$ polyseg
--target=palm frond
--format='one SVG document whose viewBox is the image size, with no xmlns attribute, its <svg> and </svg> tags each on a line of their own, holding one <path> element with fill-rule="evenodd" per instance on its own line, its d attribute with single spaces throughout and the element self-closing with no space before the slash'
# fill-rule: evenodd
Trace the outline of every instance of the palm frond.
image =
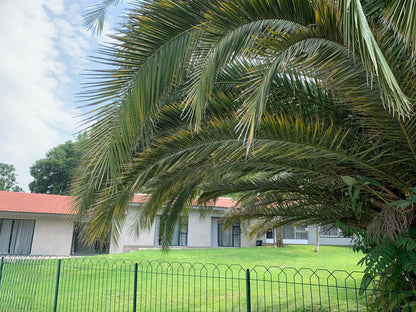
<svg viewBox="0 0 416 312">
<path fill-rule="evenodd" d="M 414 13 L 416 10 L 416 1 L 412 0 L 399 0 L 397 1 L 391 1 L 385 11 L 385 17 L 387 21 L 389 27 L 392 27 L 398 36 L 404 38 L 406 44 L 415 54 L 416 50 L 416 17 Z"/>
<path fill-rule="evenodd" d="M 248 49 L 255 42 L 255 38 L 268 29 L 287 32 L 292 31 L 313 20 L 313 13 L 309 1 L 281 1 L 277 2 L 241 0 L 237 1 L 221 2 L 216 6 L 212 6 L 205 16 L 210 22 L 205 25 L 197 39 L 200 43 L 197 47 L 195 65 L 196 69 L 192 76 L 192 83 L 189 87 L 189 93 L 187 101 L 190 110 L 190 114 L 195 123 L 197 128 L 202 117 L 203 112 L 209 97 L 209 93 L 219 72 L 230 59 L 238 58 L 238 55 Z"/>
<path fill-rule="evenodd" d="M 328 224 L 336 221 L 363 229 L 384 212 L 386 203 L 393 198 L 403 198 L 416 183 L 416 123 L 412 113 L 416 92 L 413 13 L 405 10 L 414 7 L 413 1 L 303 0 L 230 0 L 220 1 L 180 0 L 143 1 L 131 10 L 113 43 L 101 49 L 96 58 L 106 69 L 92 72 L 83 98 L 91 111 L 84 123 L 90 129 L 87 152 L 78 170 L 73 189 L 82 215 L 92 223 L 86 230 L 89 236 L 101 235 L 114 219 L 115 232 L 122 224 L 127 205 L 134 193 L 144 189 L 153 195 L 138 221 L 138 227 L 149 227 L 159 214 L 164 247 L 168 244 L 177 220 L 196 196 L 201 204 L 222 195 L 233 194 L 241 200 L 229 218 L 258 218 L 252 230 L 260 231 L 290 222 Z M 354 179 L 362 205 L 346 200 L 353 188 L 342 181 L 345 176 Z"/>
<path fill-rule="evenodd" d="M 101 3 L 87 7 L 87 10 L 83 16 L 83 20 L 85 28 L 90 31 L 91 30 L 93 34 L 98 34 L 99 36 L 102 32 L 104 27 L 104 23 L 107 11 L 111 6 L 116 6 L 122 0 L 103 0 Z"/>
<path fill-rule="evenodd" d="M 198 19 L 201 15 L 201 10 L 205 5 L 196 3 L 192 11 L 186 3 L 178 3 L 173 1 L 171 6 L 158 2 L 146 3 L 143 9 L 136 9 L 131 12 L 128 18 L 129 25 L 120 30 L 121 35 L 115 37 L 118 41 L 101 51 L 103 62 L 112 68 L 95 72 L 84 94 L 85 99 L 90 107 L 99 106 L 93 110 L 89 120 L 94 123 L 88 143 L 91 152 L 86 155 L 80 175 L 86 177 L 90 185 L 87 189 L 82 187 L 74 189 L 74 195 L 84 197 L 86 206 L 92 204 L 101 187 L 108 187 L 113 185 L 113 192 L 118 192 L 118 178 L 128 165 L 135 152 L 147 145 L 152 134 L 155 115 L 158 110 L 158 102 L 163 100 L 167 93 L 174 89 L 174 85 L 182 79 L 185 72 L 183 65 L 190 56 L 191 52 L 188 46 L 191 39 L 190 30 L 199 23 Z M 164 22 L 158 24 L 159 30 L 155 35 L 155 20 L 148 17 L 152 14 Z M 141 30 L 142 35 L 138 38 L 136 34 L 137 29 Z M 85 181 L 81 180 L 75 184 L 81 185 Z"/>
<path fill-rule="evenodd" d="M 411 114 L 412 110 L 411 104 L 406 96 L 401 89 L 399 84 L 374 37 L 365 15 L 363 9 L 359 0 L 343 0 L 339 2 L 340 15 L 343 20 L 342 28 L 343 26 L 344 39 L 353 56 L 355 51 L 359 51 L 361 60 L 363 63 L 371 80 L 376 79 L 381 87 L 380 90 L 382 100 L 389 109 L 400 117 L 407 117 Z"/>
</svg>

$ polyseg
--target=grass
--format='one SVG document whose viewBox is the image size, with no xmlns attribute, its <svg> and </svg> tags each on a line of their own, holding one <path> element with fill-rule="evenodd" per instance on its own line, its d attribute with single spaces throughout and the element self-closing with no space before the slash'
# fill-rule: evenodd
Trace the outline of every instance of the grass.
<svg viewBox="0 0 416 312">
<path fill-rule="evenodd" d="M 102 255 L 84 258 L 63 259 L 61 263 L 59 290 L 57 300 L 58 311 L 133 311 L 135 264 L 137 262 L 137 311 L 246 311 L 247 293 L 246 268 L 250 268 L 251 305 L 253 311 L 365 311 L 367 297 L 359 297 L 357 289 L 362 275 L 358 272 L 351 275 L 347 272 L 361 270 L 356 264 L 360 257 L 345 247 L 330 247 L 322 246 L 320 253 L 314 253 L 314 246 L 286 246 L 282 248 L 263 247 L 247 248 L 197 249 L 170 250 L 167 254 L 157 250 L 145 250 L 115 255 Z M 4 264 L 0 286 L 0 311 L 51 311 L 55 302 L 58 260 L 54 259 L 8 260 Z"/>
<path fill-rule="evenodd" d="M 314 252 L 314 246 L 308 245 L 287 245 L 282 248 L 266 247 L 236 248 L 189 249 L 173 249 L 165 253 L 159 250 L 143 250 L 121 254 L 97 256 L 108 259 L 128 259 L 134 262 L 145 260 L 154 260 L 174 262 L 195 262 L 221 264 L 238 264 L 246 268 L 250 268 L 257 265 L 304 268 L 353 271 L 361 271 L 362 267 L 357 264 L 363 255 L 354 253 L 350 247 L 326 246 L 320 246 L 320 252 Z"/>
</svg>

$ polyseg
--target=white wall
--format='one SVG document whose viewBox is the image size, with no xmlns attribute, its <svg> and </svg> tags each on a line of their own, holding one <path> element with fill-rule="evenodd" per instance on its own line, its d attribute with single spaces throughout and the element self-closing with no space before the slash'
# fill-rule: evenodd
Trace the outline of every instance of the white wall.
<svg viewBox="0 0 416 312">
<path fill-rule="evenodd" d="M 212 214 L 208 214 L 203 217 L 201 217 L 199 212 L 194 210 L 189 211 L 188 228 L 188 247 L 212 247 L 211 236 L 211 220 Z"/>
<path fill-rule="evenodd" d="M 138 213 L 140 206 L 135 207 L 130 207 L 126 216 L 126 223 L 122 226 L 117 243 L 113 239 L 110 244 L 110 254 L 126 252 L 142 249 L 157 248 L 161 248 L 155 244 L 155 224 L 148 230 L 142 230 L 137 237 L 136 231 L 133 225 L 139 216 Z M 190 209 L 188 215 L 188 237 L 187 246 L 181 247 L 177 246 L 172 248 L 206 248 L 213 246 L 211 231 L 212 233 L 212 217 L 221 217 L 221 211 L 215 211 L 205 214 L 202 218 L 198 209 Z M 248 240 L 242 230 L 241 237 L 241 247 L 255 246 L 255 239 Z"/>
<path fill-rule="evenodd" d="M 35 225 L 32 244 L 31 255 L 47 255 L 68 256 L 71 254 L 71 250 L 74 226 L 74 222 L 70 220 L 67 216 L 57 215 L 37 214 L 19 213 L 21 214 L 13 213 L 0 212 L 0 218 L 9 219 L 16 219 L 35 220 Z"/>
<path fill-rule="evenodd" d="M 52 255 L 67 256 L 71 254 L 71 250 L 74 227 L 74 222 L 64 220 L 64 219 L 40 218 L 36 220 L 31 255 Z"/>
<path fill-rule="evenodd" d="M 283 239 L 283 244 L 304 245 L 315 245 L 316 241 L 316 227 L 312 225 L 307 227 L 308 239 Z M 320 236 L 319 243 L 321 245 L 345 246 L 351 246 L 353 242 L 352 237 L 326 237 Z M 259 238 L 262 239 L 264 245 L 266 239 L 266 235 L 263 235 Z"/>
<path fill-rule="evenodd" d="M 155 238 L 155 228 L 154 223 L 151 228 L 147 230 L 142 230 L 138 236 L 136 233 L 136 229 L 135 224 L 138 219 L 137 208 L 129 208 L 126 216 L 126 220 L 120 231 L 119 236 L 116 243 L 112 238 L 110 245 L 110 249 L 109 252 L 110 254 L 127 252 L 135 250 L 139 250 L 141 248 L 155 248 L 154 244 Z"/>
<path fill-rule="evenodd" d="M 248 231 L 250 224 L 251 223 L 243 223 L 243 221 L 240 225 L 241 229 L 241 247 L 252 247 L 256 246 L 256 240 L 260 239 L 262 238 L 257 238 L 257 236 L 253 236 L 252 238 L 249 238 Z M 264 237 L 263 242 L 265 242 L 265 238 Z"/>
<path fill-rule="evenodd" d="M 255 237 L 254 239 L 248 239 L 244 233 L 242 233 L 241 236 L 241 247 L 251 247 L 255 246 L 256 241 Z"/>
<path fill-rule="evenodd" d="M 351 237 L 328 237 L 320 236 L 319 240 L 319 244 L 322 245 L 345 246 L 351 246 L 353 242 Z M 308 226 L 308 244 L 314 245 L 316 242 L 316 227 L 314 226 Z"/>
</svg>

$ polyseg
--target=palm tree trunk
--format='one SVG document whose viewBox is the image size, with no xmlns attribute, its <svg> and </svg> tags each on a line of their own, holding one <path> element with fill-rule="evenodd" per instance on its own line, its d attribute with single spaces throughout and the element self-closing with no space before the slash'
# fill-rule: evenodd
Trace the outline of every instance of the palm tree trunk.
<svg viewBox="0 0 416 312">
<path fill-rule="evenodd" d="M 319 247 L 320 231 L 320 226 L 317 226 L 316 229 L 316 237 L 315 252 L 319 252 Z"/>
<path fill-rule="evenodd" d="M 283 241 L 283 227 L 279 227 L 279 228 L 274 229 L 275 233 L 275 247 L 282 247 L 284 246 Z"/>
</svg>

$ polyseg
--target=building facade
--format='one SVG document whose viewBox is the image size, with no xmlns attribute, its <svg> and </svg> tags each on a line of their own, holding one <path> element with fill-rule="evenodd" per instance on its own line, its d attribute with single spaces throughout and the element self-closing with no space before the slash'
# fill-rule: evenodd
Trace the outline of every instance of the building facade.
<svg viewBox="0 0 416 312">
<path fill-rule="evenodd" d="M 0 191 L 0 254 L 29 255 L 54 255 L 59 256 L 82 255 L 100 253 L 119 253 L 152 248 L 160 248 L 161 235 L 160 226 L 160 216 L 156 217 L 154 224 L 148 229 L 136 230 L 134 222 L 148 199 L 147 195 L 136 194 L 130 204 L 126 217 L 126 221 L 120 230 L 118 239 L 110 241 L 104 250 L 97 245 L 88 246 L 83 243 L 80 235 L 81 226 L 75 222 L 75 213 L 72 207 L 72 198 L 68 196 L 10 192 Z M 249 239 L 239 221 L 228 227 L 219 220 L 223 213 L 235 204 L 230 198 L 219 198 L 216 202 L 209 203 L 210 209 L 201 214 L 202 207 L 195 205 L 189 207 L 186 215 L 181 216 L 175 229 L 171 244 L 172 248 L 250 247 L 257 245 L 260 239 L 263 244 L 273 244 L 275 240 L 275 231 L 270 231 L 260 238 Z M 317 227 L 292 226 L 284 226 L 283 236 L 285 244 L 316 244 Z M 351 245 L 351 238 L 344 238 L 339 228 L 321 228 L 319 241 L 321 245 Z"/>
<path fill-rule="evenodd" d="M 232 207 L 234 203 L 230 198 L 219 198 L 215 203 L 211 203 L 209 211 L 201 215 L 201 207 L 195 206 L 190 207 L 186 216 L 182 216 L 176 226 L 171 244 L 172 248 L 197 248 L 220 247 L 246 247 L 255 246 L 257 239 L 248 239 L 244 234 L 239 222 L 235 222 L 232 226 L 225 228 L 224 223 L 219 220 L 224 211 Z M 117 253 L 126 252 L 143 249 L 160 248 L 160 232 L 159 230 L 160 218 L 159 215 L 150 229 L 142 230 L 138 232 L 135 226 L 137 215 L 140 211 L 141 207 L 146 204 L 148 198 L 142 194 L 137 194 L 132 201 L 126 217 L 126 221 L 120 231 L 120 233 L 117 243 L 113 240 L 110 245 L 110 253 Z"/>
<path fill-rule="evenodd" d="M 23 193 L 0 191 L 0 254 L 31 255 L 54 255 L 63 256 L 70 255 L 73 241 L 74 225 L 74 213 L 71 209 L 72 201 L 71 197 L 54 195 Z"/>
<path fill-rule="evenodd" d="M 323 226 L 319 227 L 319 234 L 317 230 L 317 226 L 313 225 L 306 226 L 300 225 L 292 226 L 294 225 L 285 225 L 283 228 L 283 244 L 312 245 L 316 244 L 317 240 L 317 236 L 319 235 L 319 245 L 348 246 L 352 245 L 353 241 L 352 237 L 344 237 L 342 231 L 338 227 L 334 226 Z M 266 245 L 270 244 L 274 244 L 276 239 L 276 231 L 268 231 L 261 239 Z"/>
</svg>

